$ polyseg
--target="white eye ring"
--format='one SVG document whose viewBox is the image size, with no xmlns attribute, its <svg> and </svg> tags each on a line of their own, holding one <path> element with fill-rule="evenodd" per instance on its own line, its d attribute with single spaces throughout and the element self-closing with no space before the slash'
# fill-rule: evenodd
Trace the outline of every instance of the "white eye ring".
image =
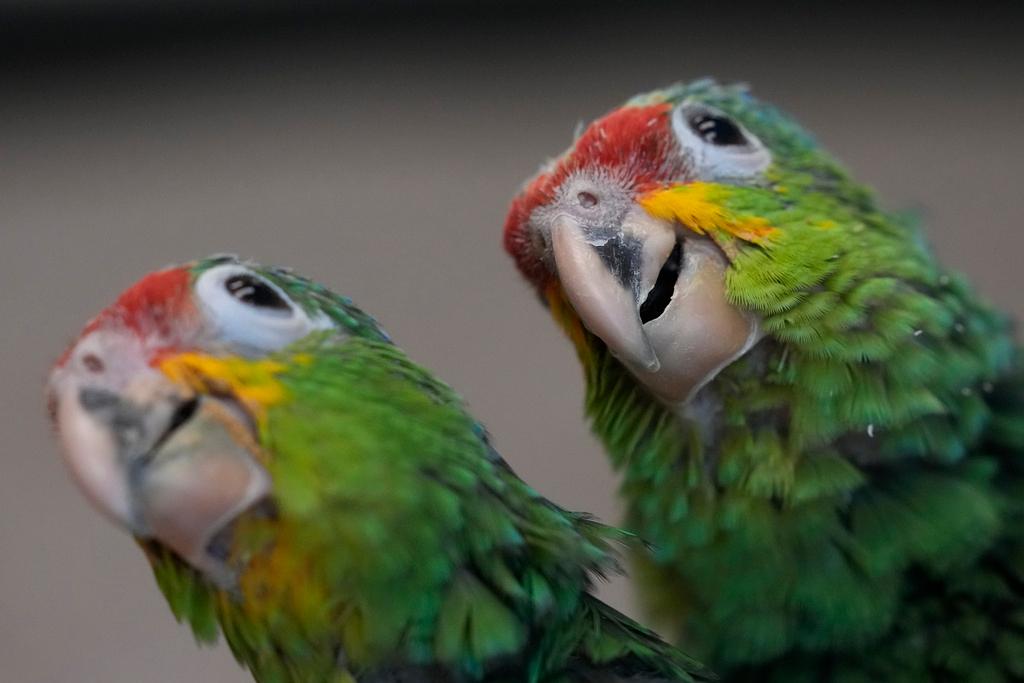
<svg viewBox="0 0 1024 683">
<path fill-rule="evenodd" d="M 694 100 L 685 100 L 672 113 L 672 128 L 684 154 L 693 166 L 694 176 L 703 180 L 749 179 L 758 175 L 766 169 L 771 162 L 771 155 L 758 138 L 731 117 L 719 110 Z M 717 143 L 715 138 L 724 134 L 728 136 Z M 719 129 L 714 129 L 717 122 Z"/>
<path fill-rule="evenodd" d="M 278 350 L 316 330 L 328 329 L 334 326 L 330 319 L 323 315 L 312 318 L 289 298 L 278 286 L 246 267 L 236 264 L 226 264 L 211 268 L 199 277 L 195 286 L 196 297 L 209 325 L 211 333 L 217 340 L 228 344 L 237 352 L 247 355 L 257 355 Z"/>
</svg>

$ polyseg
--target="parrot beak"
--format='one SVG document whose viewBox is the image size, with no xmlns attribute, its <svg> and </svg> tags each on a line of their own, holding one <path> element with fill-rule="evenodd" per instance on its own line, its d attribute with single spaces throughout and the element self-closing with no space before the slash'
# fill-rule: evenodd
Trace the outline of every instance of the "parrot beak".
<svg viewBox="0 0 1024 683">
<path fill-rule="evenodd" d="M 158 370 L 136 363 L 131 372 L 125 372 L 125 358 L 92 350 L 92 372 L 76 367 L 74 354 L 66 367 L 56 369 L 50 381 L 51 403 L 66 461 L 84 495 L 104 514 L 140 538 L 160 541 L 198 569 L 214 573 L 223 570 L 223 559 L 211 553 L 211 541 L 240 514 L 269 493 L 271 479 L 258 460 L 253 421 L 235 401 L 199 394 L 169 379 Z"/>
<path fill-rule="evenodd" d="M 727 299 L 725 277 L 729 262 L 719 248 L 711 241 L 675 223 L 652 216 L 641 205 L 634 205 L 617 226 L 596 228 L 588 227 L 569 214 L 558 215 L 551 224 L 551 248 L 562 290 L 586 327 L 657 396 L 669 402 L 685 402 L 719 371 L 748 350 L 761 337 L 756 319 L 731 305 Z"/>
</svg>

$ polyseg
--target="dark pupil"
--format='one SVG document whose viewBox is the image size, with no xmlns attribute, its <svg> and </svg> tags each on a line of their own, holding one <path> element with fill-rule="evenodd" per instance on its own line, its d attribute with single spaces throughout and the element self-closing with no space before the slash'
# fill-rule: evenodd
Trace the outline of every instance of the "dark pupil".
<svg viewBox="0 0 1024 683">
<path fill-rule="evenodd" d="M 239 274 L 226 279 L 225 286 L 229 293 L 238 300 L 251 306 L 279 310 L 290 310 L 290 306 L 268 285 L 255 277 L 245 274 Z"/>
<path fill-rule="evenodd" d="M 728 118 L 708 113 L 700 113 L 690 118 L 690 126 L 704 141 L 717 146 L 732 146 L 745 145 L 747 141 L 743 133 L 737 125 Z"/>
</svg>

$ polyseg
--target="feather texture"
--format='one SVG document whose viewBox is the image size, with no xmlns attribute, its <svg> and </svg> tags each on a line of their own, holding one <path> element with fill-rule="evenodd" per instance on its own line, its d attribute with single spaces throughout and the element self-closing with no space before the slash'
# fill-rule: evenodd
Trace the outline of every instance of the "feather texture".
<svg viewBox="0 0 1024 683">
<path fill-rule="evenodd" d="M 765 337 L 744 356 L 724 369 L 687 405 L 667 405 L 653 396 L 582 323 L 531 240 L 531 211 L 559 193 L 542 174 L 517 197 L 506 226 L 506 244 L 522 270 L 544 291 L 546 301 L 577 347 L 587 381 L 586 412 L 622 478 L 621 493 L 628 505 L 626 525 L 654 544 L 653 554 L 636 554 L 637 575 L 652 616 L 733 681 L 1011 680 L 1021 675 L 1024 640 L 1021 523 L 1024 452 L 1024 384 L 1009 324 L 962 281 L 939 266 L 914 222 L 880 208 L 872 192 L 857 183 L 790 118 L 752 97 L 745 88 L 700 81 L 642 95 L 590 126 L 588 133 L 629 161 L 615 172 L 640 179 L 635 201 L 657 218 L 674 221 L 681 233 L 708 234 L 729 258 L 725 290 L 731 304 L 756 316 Z M 628 111 L 647 112 L 649 128 L 671 132 L 662 118 L 687 101 L 709 106 L 740 123 L 771 152 L 773 162 L 755 178 L 724 178 L 705 183 L 647 150 L 667 146 L 616 135 L 612 124 Z M 584 149 L 574 148 L 550 165 L 550 179 L 593 166 L 595 178 L 615 175 Z"/>
<path fill-rule="evenodd" d="M 515 476 L 454 392 L 412 361 L 349 302 L 288 272 L 260 270 L 303 306 L 327 313 L 341 329 L 316 333 L 265 359 L 219 361 L 217 385 L 243 394 L 245 379 L 258 375 L 275 386 L 275 399 L 264 407 L 258 433 L 273 483 L 273 497 L 233 522 L 227 542 L 228 564 L 238 572 L 235 588 L 221 589 L 154 542 L 146 545 L 158 582 L 177 618 L 190 623 L 199 641 L 212 641 L 220 629 L 234 653 L 262 683 L 321 681 L 568 681 L 641 679 L 694 682 L 711 676 L 702 667 L 588 594 L 594 578 L 618 570 L 616 546 L 629 540 L 629 535 L 553 505 Z M 194 268 L 197 276 L 212 264 L 204 262 Z"/>
</svg>

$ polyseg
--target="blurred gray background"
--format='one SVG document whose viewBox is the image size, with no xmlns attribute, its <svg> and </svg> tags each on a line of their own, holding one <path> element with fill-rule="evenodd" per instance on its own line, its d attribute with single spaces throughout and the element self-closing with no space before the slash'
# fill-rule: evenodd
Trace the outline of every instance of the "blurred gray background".
<svg viewBox="0 0 1024 683">
<path fill-rule="evenodd" d="M 390 2 L 292 10 L 199 9 L 202 4 L 5 6 L 0 17 L 0 383 L 0 679 L 14 683 L 249 681 L 224 647 L 199 651 L 186 628 L 175 625 L 135 544 L 91 511 L 66 477 L 44 416 L 42 386 L 48 367 L 84 321 L 140 276 L 162 265 L 225 250 L 297 269 L 350 296 L 378 317 L 406 350 L 457 388 L 494 434 L 498 447 L 523 477 L 558 503 L 616 521 L 615 480 L 581 418 L 582 385 L 576 357 L 501 250 L 500 233 L 508 198 L 545 158 L 567 147 L 576 121 L 596 117 L 637 91 L 705 75 L 751 83 L 756 93 L 792 112 L 892 206 L 920 212 L 943 260 L 969 276 L 988 297 L 1019 317 L 1024 216 L 1020 22 L 1017 15 L 974 8 L 969 17 L 910 7 L 834 11 L 705 3 L 425 4 Z M 613 604 L 631 611 L 628 583 L 619 580 L 601 590 Z"/>
</svg>

